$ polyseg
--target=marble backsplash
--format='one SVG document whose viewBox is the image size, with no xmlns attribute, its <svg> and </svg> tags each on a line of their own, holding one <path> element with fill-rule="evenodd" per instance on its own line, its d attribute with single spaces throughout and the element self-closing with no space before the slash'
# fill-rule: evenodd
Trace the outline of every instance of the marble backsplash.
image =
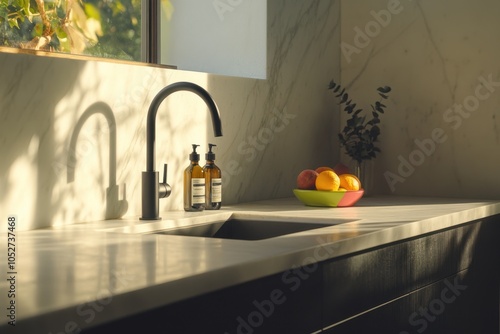
<svg viewBox="0 0 500 334">
<path fill-rule="evenodd" d="M 500 95 L 500 47 L 498 41 L 500 2 L 493 0 L 468 1 L 464 0 L 376 0 L 372 1 L 341 1 L 341 80 L 353 98 L 368 107 L 377 97 L 374 89 L 386 84 L 393 88 L 386 113 L 382 119 L 380 143 L 382 153 L 375 161 L 375 187 L 377 192 L 394 194 L 498 199 L 500 195 L 500 179 L 497 175 L 500 165 L 500 119 L 499 115 Z"/>
<path fill-rule="evenodd" d="M 156 150 L 156 169 L 161 170 L 164 162 L 169 164 L 168 181 L 173 187 L 173 195 L 160 201 L 160 211 L 182 210 L 182 172 L 187 166 L 192 143 L 200 144 L 203 155 L 209 142 L 216 144 L 216 162 L 223 171 L 223 204 L 230 204 L 256 200 L 291 196 L 297 174 L 302 169 L 335 163 L 340 153 L 333 135 L 339 124 L 334 100 L 325 88 L 332 78 L 339 77 L 340 10 L 338 1 L 324 0 L 318 1 L 283 0 L 268 2 L 268 78 L 264 80 L 237 78 L 145 66 L 6 53 L 0 54 L 2 77 L 0 84 L 0 216 L 17 215 L 20 230 L 25 230 L 123 216 L 140 216 L 141 175 L 146 163 L 145 121 L 149 104 L 158 91 L 168 84 L 180 81 L 190 81 L 206 88 L 219 106 L 223 127 L 224 137 L 213 138 L 209 115 L 202 100 L 189 92 L 179 92 L 170 96 L 161 105 L 157 119 Z"/>
</svg>

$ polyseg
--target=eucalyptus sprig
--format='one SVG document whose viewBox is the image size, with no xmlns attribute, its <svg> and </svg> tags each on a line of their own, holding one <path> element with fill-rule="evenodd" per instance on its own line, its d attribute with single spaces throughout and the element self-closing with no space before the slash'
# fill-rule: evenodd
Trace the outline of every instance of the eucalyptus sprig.
<svg viewBox="0 0 500 334">
<path fill-rule="evenodd" d="M 384 114 L 386 107 L 381 101 L 388 99 L 388 95 L 391 91 L 391 87 L 388 86 L 380 87 L 376 90 L 380 97 L 380 100 L 371 105 L 372 115 L 368 120 L 367 115 L 362 115 L 363 109 L 357 108 L 357 104 L 352 101 L 345 89 L 341 85 L 336 83 L 332 80 L 329 85 L 329 90 L 332 90 L 336 97 L 341 99 L 339 103 L 347 114 L 351 115 L 342 131 L 338 135 L 341 146 L 345 148 L 346 154 L 360 163 L 364 160 L 369 160 L 376 157 L 376 154 L 381 152 L 380 148 L 375 144 L 380 134 L 380 129 L 378 125 L 380 122 L 380 114 Z"/>
</svg>

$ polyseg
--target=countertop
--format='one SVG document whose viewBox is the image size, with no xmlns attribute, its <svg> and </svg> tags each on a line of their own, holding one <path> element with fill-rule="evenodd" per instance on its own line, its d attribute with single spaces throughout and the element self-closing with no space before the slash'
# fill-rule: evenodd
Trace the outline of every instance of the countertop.
<svg viewBox="0 0 500 334">
<path fill-rule="evenodd" d="M 181 212 L 165 212 L 161 221 L 141 221 L 137 217 L 78 224 L 16 233 L 15 298 L 6 298 L 11 288 L 6 260 L 7 248 L 7 228 L 1 231 L 2 277 L 0 284 L 1 331 L 5 329 L 20 333 L 64 333 L 134 314 L 198 295 L 288 270 L 300 266 L 333 258 L 455 226 L 500 213 L 500 201 L 413 197 L 375 196 L 362 198 L 355 206 L 346 208 L 321 208 L 304 206 L 295 198 L 270 200 L 225 207 L 220 210 L 193 213 Z M 179 226 L 226 220 L 231 217 L 244 218 L 254 217 L 297 222 L 316 222 L 339 223 L 333 226 L 263 240 L 249 241 L 164 235 L 147 233 L 153 230 L 160 230 L 170 226 Z M 11 300 L 15 301 L 16 327 L 10 327 L 7 308 Z"/>
</svg>

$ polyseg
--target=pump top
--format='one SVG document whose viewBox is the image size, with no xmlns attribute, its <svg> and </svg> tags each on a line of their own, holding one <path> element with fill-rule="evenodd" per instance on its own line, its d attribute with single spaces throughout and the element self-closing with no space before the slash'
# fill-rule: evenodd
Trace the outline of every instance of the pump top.
<svg viewBox="0 0 500 334">
<path fill-rule="evenodd" d="M 193 151 L 189 156 L 190 161 L 196 161 L 196 162 L 200 160 L 200 155 L 196 152 L 196 148 L 200 145 L 192 144 L 193 150 Z"/>
<path fill-rule="evenodd" d="M 215 159 L 215 155 L 212 151 L 212 147 L 216 147 L 218 145 L 212 144 L 208 144 L 209 146 L 209 150 L 207 154 L 206 152 L 205 159 L 208 161 L 214 161 Z"/>
</svg>

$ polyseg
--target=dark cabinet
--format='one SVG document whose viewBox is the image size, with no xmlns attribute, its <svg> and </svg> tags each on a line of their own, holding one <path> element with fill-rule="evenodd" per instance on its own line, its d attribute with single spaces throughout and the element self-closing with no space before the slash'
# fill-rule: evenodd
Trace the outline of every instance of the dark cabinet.
<svg viewBox="0 0 500 334">
<path fill-rule="evenodd" d="M 471 280 L 468 271 L 464 271 L 459 274 L 436 282 L 384 304 L 379 305 L 344 322 L 337 323 L 335 326 L 325 329 L 325 333 L 337 334 L 342 333 L 394 333 L 398 334 L 419 333 L 438 333 L 443 334 L 498 333 L 498 298 L 489 298 L 483 299 L 479 297 L 481 288 Z M 497 310 L 496 317 L 493 311 Z"/>
<path fill-rule="evenodd" d="M 484 334 L 499 333 L 500 281 L 500 216 L 493 216 L 486 219 L 353 254 L 304 267 L 294 268 L 284 272 L 172 304 L 147 312 L 85 330 L 83 333 L 217 333 L 221 334 L 284 333 L 306 333 L 321 332 L 333 334 L 390 333 L 403 334 L 424 333 L 479 333 Z"/>
<path fill-rule="evenodd" d="M 314 271 L 297 268 L 281 273 L 179 302 L 144 313 L 86 330 L 81 333 L 103 334 L 116 333 L 207 333 L 230 334 L 273 333 L 311 333 L 321 329 L 321 267 L 317 266 Z"/>
<path fill-rule="evenodd" d="M 496 216 L 485 220 L 473 222 L 461 226 L 397 243 L 345 258 L 334 260 L 324 264 L 324 324 L 325 332 L 333 334 L 344 333 L 442 333 L 499 333 L 500 241 L 500 220 Z"/>
</svg>

